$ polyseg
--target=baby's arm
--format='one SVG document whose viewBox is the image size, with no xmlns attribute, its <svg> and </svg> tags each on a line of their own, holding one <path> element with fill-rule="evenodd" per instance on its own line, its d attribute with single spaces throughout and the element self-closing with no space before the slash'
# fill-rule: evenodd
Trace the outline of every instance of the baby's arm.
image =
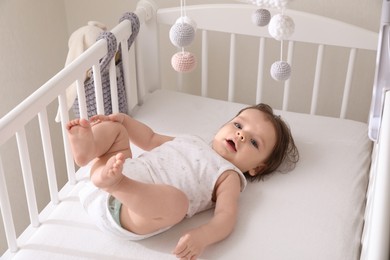
<svg viewBox="0 0 390 260">
<path fill-rule="evenodd" d="M 207 246 L 222 240 L 228 236 L 233 230 L 237 220 L 238 200 L 240 194 L 241 186 L 240 178 L 236 172 L 232 171 L 228 171 L 221 176 L 222 180 L 221 182 L 217 183 L 216 192 L 216 205 L 213 218 L 207 223 L 197 228 L 190 231 L 182 236 L 173 252 L 178 257 L 182 259 L 196 259 L 203 251 Z"/>
<path fill-rule="evenodd" d="M 119 122 L 123 124 L 127 131 L 130 141 L 142 149 L 147 151 L 152 149 L 160 145 L 165 142 L 173 139 L 173 137 L 163 135 L 156 133 L 148 126 L 139 121 L 134 119 L 126 114 L 122 113 L 114 114 L 108 116 L 100 115 L 93 116 L 90 121 L 97 121 L 99 120 L 104 121 L 111 120 L 109 121 Z"/>
</svg>

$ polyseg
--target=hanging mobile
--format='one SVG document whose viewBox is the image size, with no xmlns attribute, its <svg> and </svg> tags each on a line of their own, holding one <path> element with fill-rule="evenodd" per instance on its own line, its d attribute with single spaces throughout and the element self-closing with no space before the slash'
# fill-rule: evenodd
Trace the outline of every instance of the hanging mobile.
<svg viewBox="0 0 390 260">
<path fill-rule="evenodd" d="M 271 75 L 275 80 L 280 81 L 284 81 L 289 79 L 291 75 L 291 67 L 289 63 L 283 60 L 283 40 L 287 39 L 292 35 L 294 31 L 295 25 L 293 21 L 288 15 L 284 15 L 284 9 L 283 12 L 272 17 L 268 27 L 269 32 L 272 37 L 281 42 L 280 60 L 273 63 L 270 70 Z"/>
<path fill-rule="evenodd" d="M 269 10 L 264 8 L 262 8 L 255 10 L 252 15 L 252 22 L 256 25 L 261 27 L 265 26 L 269 24 L 271 18 L 271 14 Z"/>
<path fill-rule="evenodd" d="M 284 81 L 289 79 L 291 75 L 291 67 L 289 63 L 283 60 L 283 40 L 287 39 L 293 34 L 295 27 L 294 20 L 293 22 L 292 18 L 284 14 L 284 11 L 287 5 L 290 0 L 249 0 L 247 1 L 257 5 L 261 9 L 257 9 L 252 15 L 252 23 L 258 26 L 268 26 L 268 30 L 271 36 L 275 39 L 281 42 L 280 60 L 273 63 L 270 69 L 270 73 L 273 79 L 280 81 Z M 271 19 L 271 13 L 265 8 L 273 8 L 278 9 L 283 11 L 279 14 L 275 14 Z"/>
<path fill-rule="evenodd" d="M 181 0 L 181 16 L 175 23 L 171 28 L 169 32 L 169 37 L 173 45 L 177 47 L 181 48 L 181 51 L 176 53 L 172 56 L 171 63 L 172 67 L 178 72 L 189 72 L 193 70 L 196 66 L 196 60 L 194 55 L 190 52 L 184 50 L 184 47 L 191 45 L 195 37 L 196 25 L 194 21 L 189 18 L 186 14 L 185 5 L 185 0 Z"/>
<path fill-rule="evenodd" d="M 283 61 L 283 41 L 288 38 L 293 34 L 295 27 L 294 20 L 293 22 L 292 18 L 284 14 L 285 7 L 288 1 L 282 1 L 274 0 L 276 5 L 282 8 L 282 12 L 273 16 L 270 21 L 268 27 L 269 32 L 272 37 L 281 42 L 280 60 L 273 63 L 270 70 L 270 73 L 273 78 L 278 81 L 284 81 L 289 79 L 291 75 L 291 66 L 287 61 Z"/>
</svg>

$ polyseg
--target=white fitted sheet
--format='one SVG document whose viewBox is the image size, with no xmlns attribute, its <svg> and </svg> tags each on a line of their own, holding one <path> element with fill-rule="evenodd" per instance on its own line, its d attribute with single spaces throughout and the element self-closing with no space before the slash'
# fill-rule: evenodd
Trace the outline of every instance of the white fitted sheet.
<svg viewBox="0 0 390 260">
<path fill-rule="evenodd" d="M 302 260 L 321 259 L 358 259 L 360 252 L 360 240 L 363 223 L 365 200 L 372 145 L 367 136 L 367 125 L 359 122 L 287 112 L 278 112 L 290 125 L 302 158 L 293 172 L 287 174 L 278 172 L 262 182 L 250 183 L 241 196 L 239 219 L 235 230 L 227 239 L 207 249 L 200 259 L 260 259 L 275 260 L 298 259 Z M 83 181 L 72 187 L 68 187 L 72 192 L 62 195 L 62 202 L 46 217 L 42 217 L 42 224 L 16 255 L 14 259 L 175 259 L 171 252 L 182 233 L 207 221 L 211 218 L 213 211 L 209 210 L 186 220 L 164 233 L 140 242 L 118 241 L 100 232 L 90 220 L 79 203 L 77 193 L 84 183 Z M 216 100 L 169 91 L 159 90 L 147 97 L 143 105 L 134 113 L 134 117 L 151 126 L 155 131 L 173 135 L 185 133 L 196 134 L 206 139 L 210 140 L 219 127 L 233 117 L 245 105 Z M 81 180 L 87 169 L 83 168 L 79 174 Z M 142 151 L 136 150 L 136 154 Z"/>
</svg>

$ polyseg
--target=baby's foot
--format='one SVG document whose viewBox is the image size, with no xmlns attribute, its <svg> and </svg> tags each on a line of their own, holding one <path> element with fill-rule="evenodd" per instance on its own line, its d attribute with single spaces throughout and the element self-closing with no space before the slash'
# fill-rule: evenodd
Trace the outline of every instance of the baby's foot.
<svg viewBox="0 0 390 260">
<path fill-rule="evenodd" d="M 91 179 L 94 185 L 110 193 L 113 191 L 111 190 L 116 188 L 114 187 L 125 177 L 122 173 L 123 167 L 125 160 L 125 156 L 123 153 L 119 153 L 109 158 L 105 165 L 100 172 L 96 172 L 91 175 Z"/>
<path fill-rule="evenodd" d="M 89 163 L 95 156 L 95 145 L 92 132 L 90 123 L 85 119 L 76 119 L 69 122 L 66 127 L 68 131 L 68 136 L 70 141 L 71 147 L 76 165 L 83 166 Z"/>
</svg>

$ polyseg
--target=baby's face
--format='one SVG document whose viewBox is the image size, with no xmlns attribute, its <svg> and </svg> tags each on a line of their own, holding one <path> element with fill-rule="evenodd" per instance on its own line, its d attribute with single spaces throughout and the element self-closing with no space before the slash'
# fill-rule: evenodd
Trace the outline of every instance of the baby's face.
<svg viewBox="0 0 390 260">
<path fill-rule="evenodd" d="M 243 172 L 249 171 L 250 175 L 253 169 L 253 174 L 261 167 L 265 165 L 264 163 L 271 153 L 276 143 L 276 132 L 273 124 L 269 121 L 264 113 L 256 109 L 246 109 L 239 115 L 222 127 L 215 136 L 212 145 L 213 149 L 224 158 L 232 163 Z"/>
</svg>

